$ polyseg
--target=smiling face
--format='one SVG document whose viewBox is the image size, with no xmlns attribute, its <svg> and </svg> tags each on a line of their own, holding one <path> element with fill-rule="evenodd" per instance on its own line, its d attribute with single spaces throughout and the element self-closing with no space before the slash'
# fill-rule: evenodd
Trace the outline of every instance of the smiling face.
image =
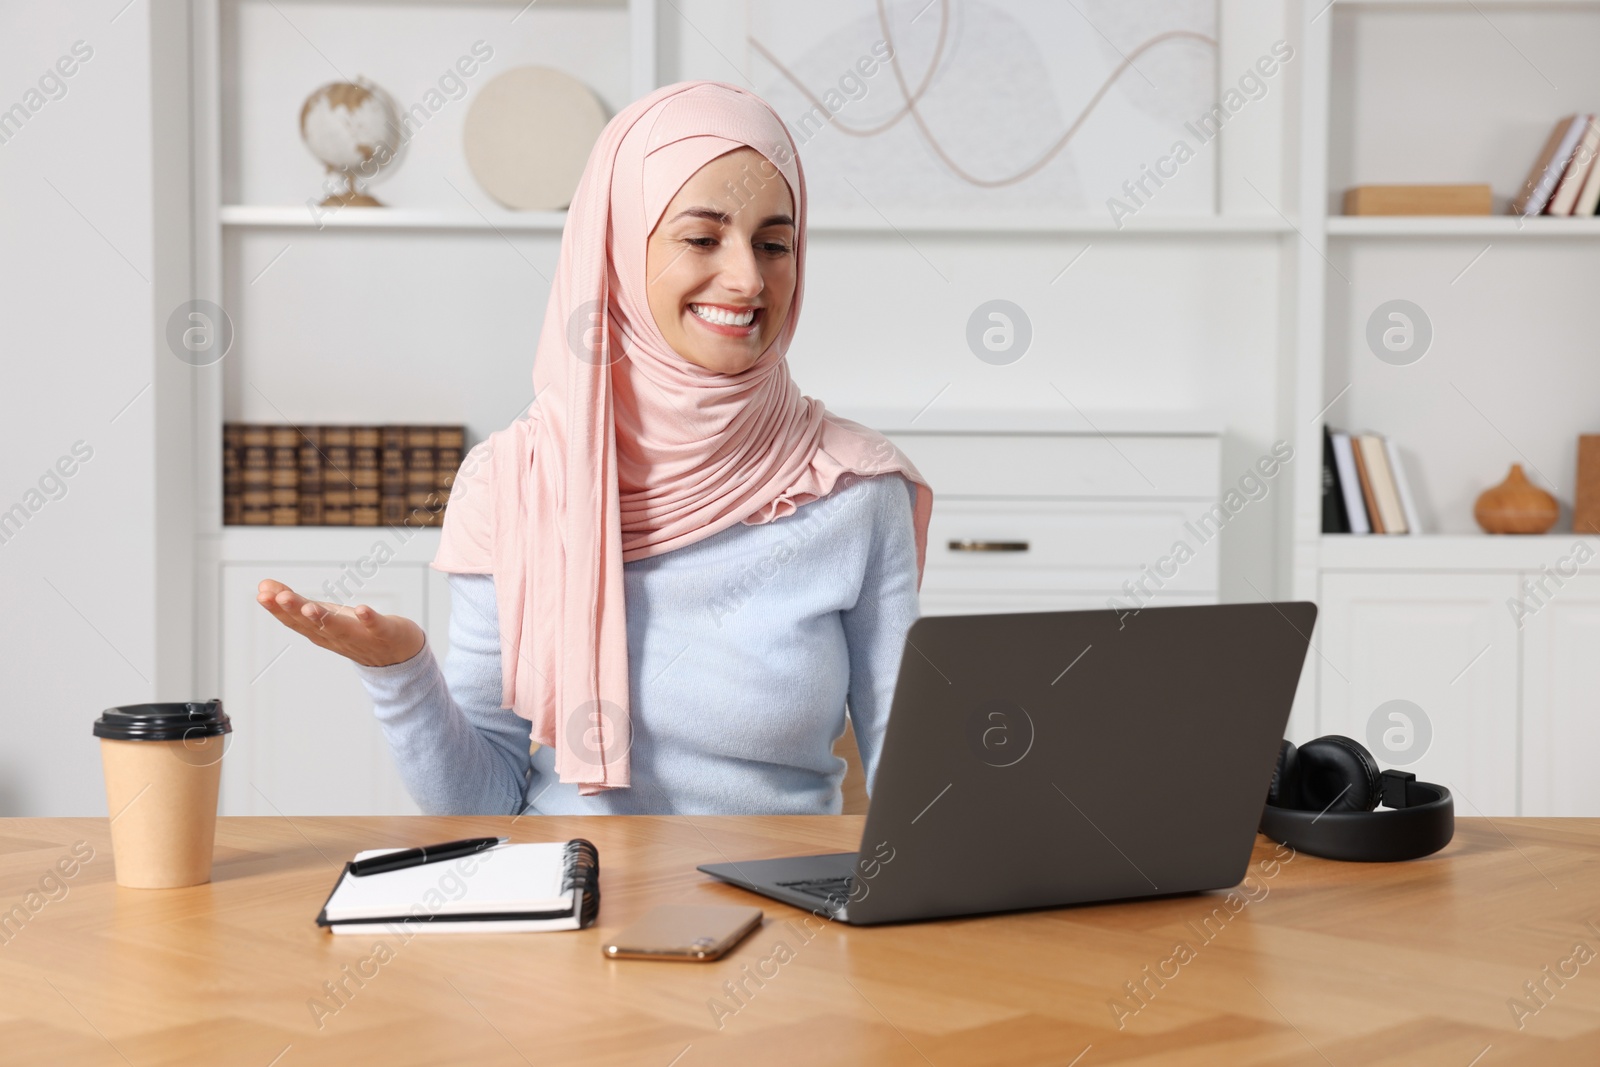
<svg viewBox="0 0 1600 1067">
<path fill-rule="evenodd" d="M 750 368 L 778 336 L 787 317 L 796 287 L 794 206 L 787 182 L 756 149 L 742 146 L 702 166 L 677 192 L 649 237 L 646 260 L 649 308 L 661 333 L 670 346 L 686 360 L 709 370 L 732 375 Z"/>
</svg>

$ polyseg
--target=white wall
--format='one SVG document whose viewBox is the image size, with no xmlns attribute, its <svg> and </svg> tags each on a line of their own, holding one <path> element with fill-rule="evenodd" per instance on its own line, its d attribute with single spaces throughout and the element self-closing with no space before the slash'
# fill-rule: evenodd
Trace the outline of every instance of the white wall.
<svg viewBox="0 0 1600 1067">
<path fill-rule="evenodd" d="M 0 148 L 0 325 L 0 426 L 0 510 L 21 503 L 31 514 L 0 546 L 0 677 L 0 815 L 93 815 L 105 812 L 97 743 L 89 732 L 94 716 L 110 705 L 190 696 L 188 545 L 187 369 L 154 342 L 186 272 L 186 132 L 181 128 L 185 43 L 182 4 L 162 3 L 50 5 L 9 1 L 0 5 L 0 109 L 19 103 L 31 111 Z M 29 494 L 78 441 L 88 457 L 50 498 Z M 58 84 L 47 76 L 79 41 L 79 65 Z M 44 76 L 46 93 L 27 98 Z"/>
</svg>

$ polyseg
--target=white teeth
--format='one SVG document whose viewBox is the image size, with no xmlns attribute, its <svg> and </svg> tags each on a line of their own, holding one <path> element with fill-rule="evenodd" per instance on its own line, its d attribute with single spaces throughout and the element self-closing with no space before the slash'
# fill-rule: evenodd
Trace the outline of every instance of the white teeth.
<svg viewBox="0 0 1600 1067">
<path fill-rule="evenodd" d="M 709 322 L 723 325 L 736 326 L 745 326 L 750 324 L 755 316 L 755 310 L 751 309 L 739 314 L 734 314 L 719 308 L 695 304 L 691 304 L 690 308 L 696 315 Z"/>
</svg>

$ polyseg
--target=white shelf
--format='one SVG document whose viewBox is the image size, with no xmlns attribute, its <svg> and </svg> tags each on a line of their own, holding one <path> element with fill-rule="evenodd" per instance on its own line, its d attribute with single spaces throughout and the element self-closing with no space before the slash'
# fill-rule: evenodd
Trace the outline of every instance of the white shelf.
<svg viewBox="0 0 1600 1067">
<path fill-rule="evenodd" d="M 632 0 L 537 0 L 539 7 L 626 9 Z M 519 9 L 532 6 L 531 0 L 446 0 L 446 2 L 471 3 L 481 3 L 491 6 L 511 7 Z M 386 3 L 401 6 L 410 3 L 426 5 L 437 3 L 439 0 L 386 0 Z"/>
<path fill-rule="evenodd" d="M 1584 541 L 1600 560 L 1600 538 L 1576 535 L 1569 530 L 1537 535 L 1371 535 L 1323 534 L 1320 539 L 1321 570 L 1372 571 L 1376 570 L 1481 572 L 1485 570 L 1538 571 L 1572 555 L 1575 545 Z"/>
<path fill-rule="evenodd" d="M 1344 216 L 1327 218 L 1327 232 L 1330 237 L 1492 237 L 1504 239 L 1561 237 L 1567 238 L 1600 237 L 1600 216 L 1570 217 L 1491 215 L 1487 216 Z"/>
<path fill-rule="evenodd" d="M 816 216 L 807 221 L 809 230 L 823 232 L 953 232 L 1136 235 L 1234 234 L 1243 235 L 1291 233 L 1292 227 L 1278 215 L 1244 216 L 1211 215 L 1131 217 L 1120 227 L 1107 216 L 1097 214 L 996 216 L 977 213 L 962 215 L 913 215 L 889 219 L 875 213 L 855 215 Z"/>
<path fill-rule="evenodd" d="M 1106 235 L 1273 235 L 1291 232 L 1291 226 L 1279 217 L 1243 217 L 1201 216 L 1129 221 L 1120 229 L 1108 220 L 1091 216 L 1020 219 L 925 217 L 886 222 L 880 217 L 824 217 L 810 220 L 812 232 L 986 232 Z M 220 208 L 219 221 L 227 228 L 341 229 L 540 232 L 560 234 L 565 228 L 566 211 L 473 213 L 401 208 L 347 208 L 316 216 L 304 205 L 230 205 Z M 1568 218 L 1497 216 L 1417 216 L 1329 217 L 1326 230 L 1330 237 L 1401 237 L 1600 238 L 1600 217 Z"/>
<path fill-rule="evenodd" d="M 1330 6 L 1342 9 L 1462 9 L 1485 8 L 1500 10 L 1537 10 L 1543 8 L 1566 9 L 1593 7 L 1600 7 L 1600 0 L 1334 0 Z"/>
<path fill-rule="evenodd" d="M 917 216 L 887 221 L 880 215 L 817 217 L 808 222 L 813 232 L 992 232 L 1062 234 L 1196 235 L 1273 235 L 1292 231 L 1290 225 L 1278 216 L 1175 216 L 1129 219 L 1120 229 L 1108 218 L 1094 215 L 994 217 L 976 216 Z M 562 233 L 567 216 L 567 211 L 522 212 L 492 211 L 481 214 L 460 210 L 443 211 L 395 207 L 330 209 L 318 216 L 302 205 L 225 205 L 219 211 L 219 221 L 226 227 L 244 228 L 470 230 Z"/>
<path fill-rule="evenodd" d="M 515 212 L 497 211 L 480 215 L 465 211 L 441 211 L 401 208 L 368 208 L 318 209 L 326 213 L 316 215 L 305 205 L 228 205 L 220 208 L 219 219 L 224 227 L 248 228 L 464 230 L 540 232 L 562 233 L 567 215 L 566 211 Z"/>
<path fill-rule="evenodd" d="M 382 541 L 394 555 L 393 563 L 430 563 L 438 549 L 441 529 L 437 527 L 407 529 L 384 526 L 350 527 L 310 526 L 262 527 L 224 526 L 219 537 L 201 539 L 214 545 L 218 563 L 304 563 L 353 564 L 374 551 L 374 545 Z"/>
</svg>

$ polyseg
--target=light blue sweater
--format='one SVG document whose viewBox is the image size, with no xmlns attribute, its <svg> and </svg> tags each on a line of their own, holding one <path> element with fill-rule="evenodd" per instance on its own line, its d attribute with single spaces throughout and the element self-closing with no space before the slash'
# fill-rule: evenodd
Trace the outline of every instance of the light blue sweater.
<svg viewBox="0 0 1600 1067">
<path fill-rule="evenodd" d="M 451 575 L 450 648 L 442 671 L 429 645 L 399 665 L 357 668 L 410 794 L 430 814 L 838 814 L 845 763 L 831 752 L 844 727 L 848 705 L 870 792 L 907 630 L 918 615 L 913 482 L 892 473 L 856 481 L 769 524 L 736 525 L 679 550 L 624 564 L 632 727 L 631 786 L 586 797 L 555 778 L 553 750 L 542 746 L 530 757 L 530 722 L 500 707 L 502 680 L 494 584 L 490 575 Z"/>
</svg>

